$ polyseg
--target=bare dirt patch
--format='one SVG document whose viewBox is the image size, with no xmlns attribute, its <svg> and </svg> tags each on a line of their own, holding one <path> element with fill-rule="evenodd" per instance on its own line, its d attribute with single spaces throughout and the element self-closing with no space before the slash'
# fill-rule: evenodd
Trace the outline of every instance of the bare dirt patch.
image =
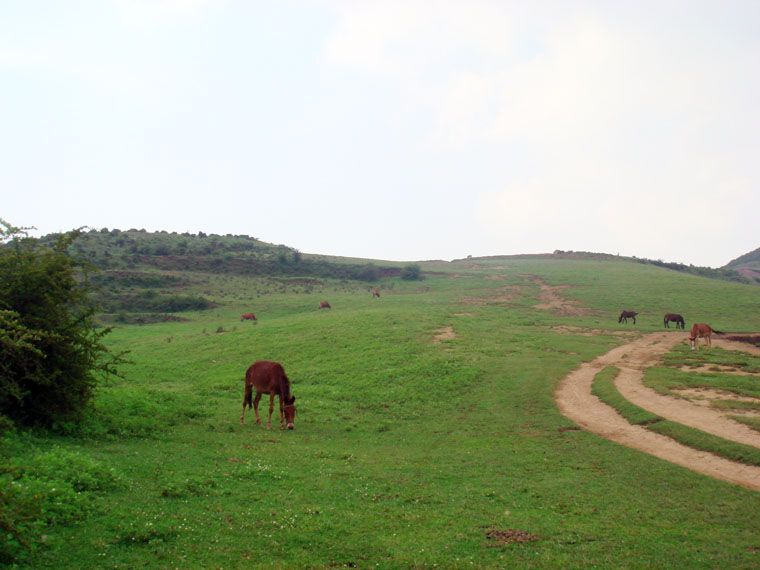
<svg viewBox="0 0 760 570">
<path fill-rule="evenodd" d="M 489 528 L 486 532 L 486 538 L 495 541 L 496 545 L 531 542 L 539 540 L 539 537 L 527 531 L 518 529 L 503 529 Z"/>
<path fill-rule="evenodd" d="M 640 384 L 645 369 L 660 362 L 665 354 L 683 338 L 681 334 L 653 333 L 616 348 L 588 363 L 583 364 L 562 380 L 555 395 L 560 411 L 583 428 L 611 440 L 701 473 L 755 490 L 760 491 L 760 467 L 740 464 L 706 452 L 696 450 L 640 426 L 630 424 L 612 408 L 601 401 L 590 392 L 595 375 L 607 366 L 614 365 L 621 370 L 615 382 L 622 395 L 637 405 L 665 418 L 735 441 L 760 447 L 760 434 L 739 423 L 724 417 L 716 412 L 679 399 L 662 396 Z"/>
<path fill-rule="evenodd" d="M 698 402 L 709 402 L 713 400 L 725 400 L 745 402 L 754 402 L 760 404 L 760 399 L 746 396 L 741 396 L 729 391 L 706 388 L 680 388 L 671 390 L 678 395 L 690 400 Z"/>
<path fill-rule="evenodd" d="M 738 369 L 734 367 L 709 364 L 695 367 L 687 366 L 681 366 L 678 370 L 691 373 L 716 373 L 744 376 L 751 376 L 760 377 L 760 373 L 756 373 Z"/>
<path fill-rule="evenodd" d="M 555 314 L 562 316 L 581 316 L 593 314 L 591 310 L 582 306 L 578 301 L 563 298 L 561 292 L 569 288 L 569 285 L 550 286 L 541 279 L 534 276 L 529 279 L 534 283 L 539 286 L 539 304 L 533 306 L 534 308 L 551 311 Z"/>
<path fill-rule="evenodd" d="M 451 326 L 442 327 L 436 331 L 433 337 L 433 342 L 438 343 L 449 340 L 455 339 L 457 335 L 454 330 Z"/>
<path fill-rule="evenodd" d="M 604 335 L 609 336 L 614 336 L 624 338 L 635 338 L 640 336 L 638 332 L 632 331 L 617 331 L 601 329 L 592 329 L 568 325 L 558 325 L 552 327 L 551 330 L 559 334 L 563 334 L 579 336 L 587 336 L 587 337 Z"/>
</svg>

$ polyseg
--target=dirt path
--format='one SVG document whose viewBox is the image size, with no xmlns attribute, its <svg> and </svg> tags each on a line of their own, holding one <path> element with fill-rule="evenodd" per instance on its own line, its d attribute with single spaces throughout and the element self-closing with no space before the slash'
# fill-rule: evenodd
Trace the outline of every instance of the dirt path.
<svg viewBox="0 0 760 570">
<path fill-rule="evenodd" d="M 642 451 L 700 473 L 760 491 L 760 467 L 740 464 L 703 451 L 698 451 L 640 426 L 631 425 L 612 408 L 603 403 L 591 393 L 592 383 L 596 374 L 607 366 L 614 365 L 622 370 L 616 382 L 624 397 L 623 388 L 640 385 L 644 370 L 660 361 L 663 355 L 684 338 L 682 333 L 653 333 L 614 349 L 589 363 L 585 363 L 571 373 L 561 382 L 556 394 L 557 405 L 562 413 L 585 429 L 616 442 Z M 720 422 L 711 413 L 708 418 L 700 417 L 705 423 L 694 421 L 688 424 L 735 441 L 749 442 L 757 448 L 760 434 L 715 412 Z M 657 402 L 663 409 L 649 410 L 664 417 L 685 423 L 681 418 L 683 413 L 677 398 L 667 398 L 655 393 L 659 398 L 665 398 L 667 402 Z M 689 402 L 683 402 L 691 408 L 712 412 Z M 731 437 L 727 437 L 727 425 L 731 426 Z M 753 433 L 750 439 L 741 427 Z M 643 408 L 651 409 L 632 400 Z M 743 350 L 744 346 L 732 347 Z"/>
</svg>

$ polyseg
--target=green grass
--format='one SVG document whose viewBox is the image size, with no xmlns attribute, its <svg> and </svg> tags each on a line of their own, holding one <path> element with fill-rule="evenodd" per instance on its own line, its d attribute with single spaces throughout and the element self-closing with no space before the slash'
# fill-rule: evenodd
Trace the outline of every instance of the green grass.
<svg viewBox="0 0 760 570">
<path fill-rule="evenodd" d="M 760 466 L 760 450 L 753 447 L 733 442 L 672 421 L 666 420 L 626 400 L 615 387 L 614 380 L 618 372 L 617 368 L 610 366 L 597 374 L 593 382 L 592 393 L 613 408 L 631 424 L 641 425 L 653 431 L 669 437 L 682 444 L 699 450 L 709 452 L 731 460 L 753 465 Z"/>
<path fill-rule="evenodd" d="M 760 398 L 760 383 L 757 378 L 752 377 L 724 374 L 717 372 L 692 373 L 670 368 L 656 367 L 651 367 L 644 373 L 644 384 L 663 394 L 670 395 L 677 394 L 677 389 L 688 388 L 706 388 L 731 392 L 743 396 Z"/>
<path fill-rule="evenodd" d="M 751 416 L 732 415 L 731 418 L 739 422 L 744 424 L 757 431 L 760 431 L 760 418 Z"/>
<path fill-rule="evenodd" d="M 701 346 L 700 350 L 693 352 L 686 344 L 678 346 L 665 356 L 664 365 L 671 367 L 697 367 L 708 365 L 731 367 L 745 372 L 756 373 L 760 372 L 760 358 L 744 352 L 730 351 L 715 347 L 707 349 Z"/>
<path fill-rule="evenodd" d="M 4 437 L 0 453 L 14 468 L 5 478 L 43 477 L 38 457 L 52 449 L 85 457 L 91 473 L 113 468 L 115 486 L 90 491 L 70 520 L 44 520 L 26 534 L 34 544 L 21 564 L 33 568 L 236 567 L 289 568 L 379 567 L 384 568 L 490 568 L 625 567 L 756 568 L 760 494 L 694 473 L 581 431 L 559 413 L 553 399 L 555 387 L 567 373 L 624 341 L 610 334 L 589 337 L 556 334 L 551 327 L 561 324 L 615 331 L 620 308 L 643 310 L 636 331 L 661 330 L 661 312 L 699 313 L 726 329 L 760 330 L 760 317 L 747 308 L 760 302 L 760 289 L 697 278 L 638 264 L 523 260 L 474 266 L 469 263 L 436 265 L 438 273 L 421 282 L 384 279 L 382 299 L 373 299 L 364 286 L 329 280 L 312 292 L 253 279 L 193 275 L 188 291 L 220 303 L 214 310 L 180 314 L 189 321 L 117 326 L 108 341 L 115 350 L 129 350 L 134 364 L 124 369 L 125 378 L 101 385 L 88 422 L 64 435 L 13 433 Z M 292 380 L 298 406 L 295 431 L 289 432 L 239 424 L 244 371 L 252 361 L 265 358 L 281 361 Z M 526 276 L 536 274 L 552 285 L 571 284 L 566 293 L 594 311 L 573 319 L 536 310 L 538 288 Z M 535 542 L 494 546 L 485 536 L 491 528 L 524 530 L 539 537 Z M 431 341 L 441 327 L 452 327 L 457 337 L 438 343 Z M 510 302 L 499 300 L 505 286 L 520 286 L 519 294 Z M 240 323 L 240 313 L 255 311 L 259 324 Z M 39 496 L 54 502 L 52 486 L 44 483 Z M 321 297 L 331 301 L 332 311 L 316 310 Z"/>
<path fill-rule="evenodd" d="M 605 403 L 612 407 L 630 423 L 636 425 L 646 425 L 662 421 L 661 417 L 631 403 L 620 394 L 614 383 L 615 378 L 620 370 L 613 366 L 608 366 L 595 376 L 592 386 L 592 393 Z"/>
</svg>

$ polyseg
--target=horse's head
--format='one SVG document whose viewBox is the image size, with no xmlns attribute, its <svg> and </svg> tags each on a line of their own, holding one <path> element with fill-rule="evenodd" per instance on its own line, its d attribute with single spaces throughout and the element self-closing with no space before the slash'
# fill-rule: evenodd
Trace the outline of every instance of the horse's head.
<svg viewBox="0 0 760 570">
<path fill-rule="evenodd" d="M 695 349 L 695 345 L 696 337 L 694 336 L 690 336 L 689 338 L 691 350 L 694 351 Z"/>
<path fill-rule="evenodd" d="M 290 397 L 292 398 L 286 400 L 284 406 L 284 412 L 286 425 L 287 429 L 294 429 L 294 421 L 296 414 L 295 400 L 295 396 Z"/>
</svg>

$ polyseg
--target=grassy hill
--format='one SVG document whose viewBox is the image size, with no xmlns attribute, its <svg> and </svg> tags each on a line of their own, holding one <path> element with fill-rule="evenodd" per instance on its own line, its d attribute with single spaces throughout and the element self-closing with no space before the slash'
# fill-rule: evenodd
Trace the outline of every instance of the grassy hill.
<svg viewBox="0 0 760 570">
<path fill-rule="evenodd" d="M 733 260 L 726 265 L 725 268 L 739 273 L 744 277 L 751 280 L 756 283 L 760 283 L 760 247 Z"/>
<path fill-rule="evenodd" d="M 632 567 L 757 568 L 760 496 L 756 493 L 694 473 L 579 430 L 558 412 L 552 396 L 558 383 L 570 370 L 624 342 L 619 332 L 662 330 L 662 313 L 673 310 L 728 331 L 760 331 L 760 288 L 687 274 L 629 261 L 555 258 L 471 259 L 448 263 L 424 263 L 425 281 L 408 281 L 388 272 L 371 282 L 382 290 L 380 299 L 371 298 L 368 282 L 350 279 L 218 271 L 162 269 L 155 253 L 131 253 L 125 240 L 124 255 L 113 254 L 103 275 L 135 290 L 177 291 L 214 302 L 212 309 L 174 313 L 183 319 L 144 326 L 118 324 L 108 339 L 114 350 L 131 350 L 124 378 L 101 386 L 87 424 L 61 427 L 59 434 L 10 433 L 2 441 L 4 496 L 42 505 L 41 518 L 28 520 L 30 547 L 21 565 L 37 568 L 230 567 L 295 568 Z M 239 423 L 245 368 L 259 358 L 283 362 L 297 397 L 296 429 L 290 432 Z M 539 309 L 539 281 L 556 287 L 582 311 L 571 317 Z M 281 250 L 251 241 L 251 251 L 230 252 L 236 258 L 278 255 Z M 640 311 L 639 325 L 617 325 L 617 314 L 623 307 Z M 251 310 L 259 317 L 258 324 L 241 323 L 239 314 Z M 498 536 L 535 538 L 526 542 L 499 541 Z M 330 299 L 332 310 L 317 310 L 320 298 Z M 348 266 L 386 266 L 352 259 Z M 187 239 L 189 249 L 209 238 Z M 108 256 L 93 245 L 97 262 Z"/>
<path fill-rule="evenodd" d="M 125 231 L 104 228 L 83 233 L 70 247 L 71 254 L 87 261 L 100 270 L 90 278 L 99 288 L 98 301 L 108 321 L 144 323 L 178 319 L 166 314 L 192 310 L 210 309 L 216 305 L 216 301 L 207 296 L 208 284 L 222 277 L 233 280 L 240 277 L 258 282 L 257 294 L 275 291 L 320 291 L 328 284 L 340 282 L 347 286 L 360 283 L 371 284 L 385 277 L 404 276 L 405 264 L 306 254 L 287 246 L 270 244 L 246 235 L 216 235 L 158 232 L 133 229 Z M 58 236 L 53 234 L 40 238 L 43 242 L 54 243 Z"/>
</svg>

